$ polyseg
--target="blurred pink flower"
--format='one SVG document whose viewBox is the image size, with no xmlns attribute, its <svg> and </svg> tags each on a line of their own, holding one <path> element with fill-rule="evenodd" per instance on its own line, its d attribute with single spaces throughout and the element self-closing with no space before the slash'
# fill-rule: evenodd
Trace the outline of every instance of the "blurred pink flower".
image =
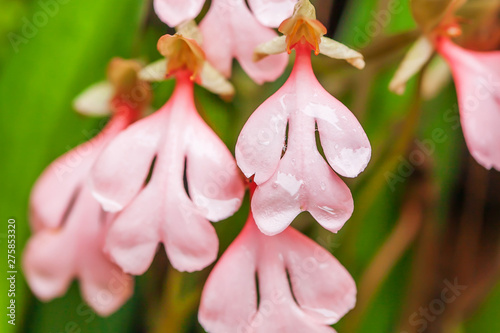
<svg viewBox="0 0 500 333">
<path fill-rule="evenodd" d="M 335 323 L 354 307 L 356 300 L 356 286 L 352 278 L 343 266 L 327 251 L 291 227 L 278 235 L 270 237 L 259 233 L 251 215 L 244 229 L 215 266 L 208 279 L 203 291 L 199 313 L 199 321 L 208 333 L 217 333 L 320 332 L 325 333 L 336 331 L 328 326 Z"/>
<path fill-rule="evenodd" d="M 243 182 L 232 155 L 223 143 L 201 118 L 195 109 L 193 91 L 192 73 L 186 70 L 176 70 L 176 87 L 172 96 L 166 105 L 153 114 L 135 123 L 113 140 L 99 157 L 93 168 L 91 180 L 94 195 L 107 211 L 116 212 L 121 211 L 108 232 L 106 247 L 114 261 L 127 272 L 138 275 L 144 273 L 151 264 L 159 243 L 163 243 L 172 265 L 180 271 L 193 271 L 202 269 L 214 261 L 218 250 L 218 240 L 214 228 L 208 221 L 217 221 L 227 218 L 239 208 L 244 192 Z"/>
<path fill-rule="evenodd" d="M 210 9 L 200 24 L 200 28 L 203 35 L 203 41 L 202 46 L 206 54 L 207 60 L 218 70 L 227 77 L 231 76 L 233 58 L 237 59 L 247 74 L 258 84 L 269 81 L 274 81 L 282 74 L 286 66 L 288 58 L 285 54 L 275 55 L 254 63 L 253 56 L 254 49 L 260 44 L 268 41 L 277 36 L 275 32 L 259 23 L 248 8 L 244 0 L 213 0 Z M 204 1 L 194 0 L 189 1 L 161 0 L 155 0 L 155 10 L 158 16 L 167 24 L 171 26 L 176 26 L 197 16 L 201 10 Z M 277 18 L 286 18 L 292 12 L 294 1 L 278 1 L 272 9 L 261 1 L 253 1 L 251 5 L 258 11 L 260 17 L 269 20 L 271 10 L 276 10 L 274 13 Z M 279 23 L 276 18 L 273 22 L 279 24 Z"/>
<path fill-rule="evenodd" d="M 277 27 L 286 19 L 292 16 L 294 7 L 298 0 L 248 0 L 248 4 L 256 18 L 264 25 L 270 27 Z"/>
<path fill-rule="evenodd" d="M 29 241 L 23 255 L 23 269 L 29 285 L 36 296 L 45 301 L 62 296 L 66 291 L 74 278 L 79 280 L 84 300 L 99 314 L 105 316 L 114 312 L 133 294 L 133 281 L 131 277 L 123 273 L 121 269 L 110 261 L 103 251 L 105 233 L 111 217 L 102 210 L 99 203 L 92 197 L 87 182 L 91 167 L 102 150 L 115 136 L 138 117 L 138 111 L 125 104 L 115 105 L 116 112 L 104 129 L 98 136 L 64 155 L 51 164 L 36 183 L 31 196 L 31 222 L 35 233 Z"/>
<path fill-rule="evenodd" d="M 78 193 L 84 186 L 93 164 L 102 150 L 118 133 L 124 129 L 138 117 L 137 111 L 127 107 L 122 107 L 120 111 L 115 114 L 103 130 L 94 138 L 63 155 L 53 162 L 43 173 L 35 184 L 30 196 L 30 218 L 32 226 L 35 231 L 45 228 L 56 228 L 62 225 L 64 218 L 73 202 L 78 195 Z"/>
<path fill-rule="evenodd" d="M 289 57 L 284 54 L 274 55 L 254 63 L 253 56 L 254 49 L 260 44 L 269 41 L 277 36 L 276 32 L 260 24 L 251 13 L 243 0 L 213 0 L 209 11 L 200 24 L 200 28 L 203 35 L 203 48 L 209 62 L 228 78 L 231 74 L 232 62 L 233 57 L 237 59 L 245 71 L 255 82 L 260 84 L 267 81 L 274 81 L 283 73 Z"/>
<path fill-rule="evenodd" d="M 196 18 L 201 11 L 206 0 L 154 0 L 154 8 L 155 12 L 160 19 L 165 23 L 171 27 L 176 27 L 182 23 Z"/>
<path fill-rule="evenodd" d="M 446 37 L 437 39 L 436 46 L 439 53 L 446 59 L 452 70 L 458 97 L 461 121 L 465 139 L 469 150 L 478 163 L 488 169 L 494 168 L 500 171 L 500 114 L 500 51 L 482 52 L 477 52 L 461 48 Z"/>
<path fill-rule="evenodd" d="M 236 158 L 239 166 L 247 177 L 254 175 L 254 179 L 258 186 L 252 201 L 252 211 L 256 222 L 261 231 L 268 235 L 274 235 L 284 230 L 301 211 L 309 211 L 318 222 L 327 229 L 335 232 L 339 230 L 352 214 L 353 202 L 349 189 L 328 165 L 318 151 L 316 137 L 317 129 L 326 160 L 336 172 L 345 177 L 355 177 L 366 168 L 371 155 L 371 147 L 365 132 L 353 114 L 340 102 L 329 94 L 317 81 L 311 66 L 311 48 L 309 44 L 300 43 L 295 46 L 296 58 L 292 73 L 283 87 L 260 106 L 248 120 L 239 136 L 236 148 Z"/>
<path fill-rule="evenodd" d="M 172 27 L 175 27 L 186 21 L 194 19 L 199 15 L 206 0 L 154 0 L 154 8 L 157 15 L 163 22 Z M 271 27 L 278 27 L 281 22 L 292 15 L 294 6 L 298 0 L 249 0 L 248 3 L 257 19 L 264 25 Z M 229 5 L 239 3 L 241 0 L 225 0 L 225 3 Z"/>
<path fill-rule="evenodd" d="M 105 232 L 110 216 L 103 212 L 100 206 L 91 195 L 87 185 L 83 185 L 74 198 L 74 201 L 63 224 L 57 229 L 46 228 L 36 233 L 29 241 L 24 251 L 23 258 L 23 268 L 27 281 L 35 295 L 43 301 L 47 301 L 65 294 L 71 282 L 75 278 L 79 280 L 83 298 L 99 315 L 104 316 L 110 315 L 121 307 L 133 293 L 133 279 L 110 261 L 103 251 Z"/>
</svg>

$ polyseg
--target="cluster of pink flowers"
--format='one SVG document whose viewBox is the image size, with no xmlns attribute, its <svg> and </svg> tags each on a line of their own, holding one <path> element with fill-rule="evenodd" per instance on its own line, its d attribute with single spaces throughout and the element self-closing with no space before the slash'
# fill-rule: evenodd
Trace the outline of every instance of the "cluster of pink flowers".
<svg viewBox="0 0 500 333">
<path fill-rule="evenodd" d="M 245 192 L 245 177 L 251 193 L 251 212 L 245 227 L 212 271 L 203 292 L 198 319 L 207 332 L 334 332 L 331 326 L 355 306 L 357 287 L 346 269 L 327 251 L 290 226 L 298 214 L 307 210 L 319 224 L 333 233 L 340 230 L 353 213 L 354 205 L 350 190 L 339 176 L 356 178 L 366 167 L 372 154 L 369 140 L 355 116 L 319 84 L 312 67 L 311 54 L 343 59 L 359 69 L 365 67 L 361 54 L 324 36 L 326 29 L 316 18 L 315 10 L 308 0 L 248 0 L 249 9 L 244 0 L 214 0 L 199 27 L 192 20 L 200 14 L 205 0 L 154 0 L 155 11 L 165 23 L 177 29 L 176 35 L 164 35 L 157 44 L 163 59 L 144 68 L 135 62 L 116 59 L 110 65 L 108 82 L 94 87 L 77 100 L 76 109 L 100 114 L 112 109 L 111 120 L 98 136 L 56 160 L 39 179 L 32 192 L 31 205 L 33 235 L 24 254 L 24 270 L 33 292 L 42 300 L 49 300 L 65 293 L 72 279 L 79 278 L 84 300 L 101 315 L 107 315 L 118 309 L 133 292 L 133 275 L 143 274 L 151 265 L 159 245 L 163 244 L 172 266 L 180 271 L 194 272 L 203 269 L 217 260 L 218 238 L 212 223 L 226 219 L 239 209 Z M 499 133 L 493 127 L 500 124 L 498 52 L 483 54 L 463 50 L 444 37 L 435 38 L 435 47 L 451 64 L 457 81 L 465 135 L 474 157 L 485 166 L 500 169 Z M 255 111 L 243 128 L 236 144 L 236 161 L 228 149 L 198 114 L 194 101 L 194 82 L 226 98 L 234 94 L 234 88 L 226 79 L 230 77 L 233 57 L 237 59 L 247 74 L 257 83 L 276 80 L 284 71 L 291 51 L 296 53 L 292 73 L 284 85 Z M 151 92 L 146 81 L 176 80 L 175 90 L 164 106 L 146 117 Z M 467 92 L 475 90 L 479 100 L 473 102 Z M 483 82 L 483 78 L 491 78 L 493 85 Z M 280 36 L 270 28 L 279 26 Z"/>
</svg>

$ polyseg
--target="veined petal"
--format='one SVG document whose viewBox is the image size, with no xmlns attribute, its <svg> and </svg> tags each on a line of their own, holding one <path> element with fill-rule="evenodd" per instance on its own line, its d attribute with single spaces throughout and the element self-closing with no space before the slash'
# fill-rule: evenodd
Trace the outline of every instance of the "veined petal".
<svg viewBox="0 0 500 333">
<path fill-rule="evenodd" d="M 249 0 L 248 3 L 252 11 L 255 16 L 263 25 L 276 28 L 280 25 L 282 21 L 290 17 L 293 13 L 294 7 L 297 0 Z"/>
<path fill-rule="evenodd" d="M 448 39 L 442 38 L 437 43 L 437 49 L 447 61 L 451 67 L 457 91 L 462 127 L 465 139 L 470 152 L 477 162 L 487 169 L 495 168 L 500 171 L 500 133 L 499 129 L 500 123 L 500 51 L 478 52 L 466 50 L 456 45 Z"/>
<path fill-rule="evenodd" d="M 184 22 L 190 20 L 194 19 L 200 12 L 203 7 L 205 0 L 154 0 L 154 9 L 159 18 L 165 23 L 171 27 L 175 27 Z"/>
</svg>

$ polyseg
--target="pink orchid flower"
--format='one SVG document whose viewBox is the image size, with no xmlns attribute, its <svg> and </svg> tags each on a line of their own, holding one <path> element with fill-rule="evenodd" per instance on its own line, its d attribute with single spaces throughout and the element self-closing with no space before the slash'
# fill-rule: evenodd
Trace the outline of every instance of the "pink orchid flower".
<svg viewBox="0 0 500 333">
<path fill-rule="evenodd" d="M 126 272 L 138 275 L 144 273 L 150 265 L 160 242 L 164 244 L 172 266 L 181 271 L 201 270 L 215 260 L 218 252 L 218 239 L 214 228 L 209 221 L 219 221 L 232 215 L 240 206 L 244 192 L 243 181 L 232 155 L 224 144 L 202 119 L 195 108 L 192 79 L 197 80 L 205 62 L 203 52 L 195 41 L 179 35 L 171 36 L 166 35 L 160 39 L 158 46 L 161 53 L 168 56 L 167 73 L 176 78 L 176 87 L 167 104 L 151 115 L 135 123 L 113 140 L 99 157 L 93 168 L 91 181 L 94 195 L 106 211 L 120 212 L 108 233 L 106 248 L 113 259 Z"/>
<path fill-rule="evenodd" d="M 327 251 L 291 227 L 278 235 L 270 237 L 261 233 L 250 216 L 244 229 L 215 266 L 208 279 L 203 291 L 199 313 L 199 321 L 208 333 L 231 333 L 306 332 L 331 333 L 336 331 L 328 326 L 335 323 L 354 307 L 356 296 L 355 282 L 343 266 Z"/>
<path fill-rule="evenodd" d="M 286 43 L 283 37 L 277 38 L 275 43 L 284 49 L 297 51 L 293 71 L 284 86 L 260 106 L 249 119 L 240 133 L 236 148 L 236 157 L 239 167 L 248 178 L 254 175 L 254 180 L 258 185 L 251 204 L 253 215 L 260 230 L 267 235 L 274 235 L 286 229 L 297 215 L 303 211 L 309 211 L 316 220 L 325 228 L 334 232 L 338 231 L 349 218 L 353 210 L 353 201 L 349 189 L 330 167 L 342 176 L 355 177 L 366 168 L 371 155 L 371 147 L 366 135 L 356 118 L 343 104 L 329 94 L 316 79 L 311 64 L 311 51 L 323 52 L 326 45 L 339 49 L 337 43 L 320 36 L 327 30 L 315 18 L 314 8 L 305 0 L 297 5 L 295 15 L 281 25 L 280 30 L 286 33 Z M 342 46 L 340 56 L 360 66 L 362 61 L 359 54 Z M 316 128 L 319 133 L 319 138 L 329 166 L 318 151 L 316 139 Z M 308 17 L 301 12 L 308 13 L 312 17 Z"/>
<path fill-rule="evenodd" d="M 438 52 L 446 59 L 452 70 L 457 91 L 461 121 L 465 139 L 469 150 L 478 163 L 488 169 L 494 168 L 500 171 L 500 133 L 498 129 L 500 125 L 500 51 L 478 52 L 464 49 L 453 43 L 450 39 L 444 37 L 437 40 L 436 45 Z"/>
<path fill-rule="evenodd" d="M 23 255 L 23 269 L 29 285 L 36 296 L 45 301 L 62 296 L 67 290 L 72 280 L 78 278 L 84 300 L 100 315 L 106 316 L 116 311 L 133 293 L 133 279 L 124 273 L 118 266 L 111 262 L 103 250 L 106 231 L 112 218 L 102 210 L 100 205 L 92 196 L 87 182 L 90 170 L 97 157 L 108 143 L 129 125 L 138 118 L 147 98 L 137 103 L 125 96 L 120 86 L 115 86 L 117 95 L 103 107 L 111 107 L 114 111 L 113 116 L 101 133 L 91 140 L 59 158 L 46 169 L 34 187 L 31 198 L 31 220 L 34 234 L 28 243 Z M 110 64 L 111 80 L 124 74 L 131 83 L 129 73 L 137 73 L 137 63 L 116 59 Z M 111 92 L 105 85 L 100 84 L 93 87 L 81 101 L 77 101 L 77 106 L 84 106 L 80 111 L 87 112 L 85 106 L 96 106 L 96 101 L 104 91 Z M 142 82 L 135 82 L 134 87 L 142 86 Z M 85 101 L 91 98 L 91 105 Z"/>
<path fill-rule="evenodd" d="M 111 217 L 103 212 L 98 202 L 93 198 L 87 185 L 83 185 L 74 198 L 74 202 L 62 225 L 56 229 L 47 228 L 37 232 L 29 241 L 24 251 L 23 258 L 23 270 L 33 293 L 41 300 L 48 301 L 65 294 L 71 282 L 75 278 L 79 280 L 83 298 L 99 315 L 104 316 L 110 315 L 120 308 L 132 294 L 134 283 L 132 278 L 126 274 L 115 264 L 110 261 L 103 251 L 106 229 Z"/>
<path fill-rule="evenodd" d="M 259 23 L 249 10 L 244 0 L 213 0 L 210 9 L 200 24 L 200 28 L 203 35 L 203 47 L 208 61 L 227 78 L 231 76 L 233 58 L 237 59 L 247 74 L 258 84 L 269 81 L 274 81 L 282 74 L 286 66 L 288 58 L 286 55 L 274 55 L 262 61 L 254 62 L 253 57 L 253 51 L 260 44 L 278 36 L 275 32 Z M 158 16 L 166 23 L 171 26 L 176 26 L 197 16 L 203 6 L 204 1 L 196 0 L 187 1 L 165 0 L 155 0 L 155 10 Z M 286 1 L 286 5 L 278 3 L 271 9 L 261 1 L 253 1 L 252 7 L 257 9 L 264 20 L 269 20 L 271 10 L 279 10 L 277 17 L 287 17 L 293 8 L 293 2 L 290 7 L 290 1 Z"/>
</svg>

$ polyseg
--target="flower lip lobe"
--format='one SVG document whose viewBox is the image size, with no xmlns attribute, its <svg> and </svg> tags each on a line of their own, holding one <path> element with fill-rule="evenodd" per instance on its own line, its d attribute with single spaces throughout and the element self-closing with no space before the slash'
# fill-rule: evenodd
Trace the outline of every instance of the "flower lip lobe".
<svg viewBox="0 0 500 333">
<path fill-rule="evenodd" d="M 199 321 L 208 332 L 243 332 L 250 329 L 254 332 L 264 333 L 271 332 L 335 332 L 327 326 L 335 323 L 354 307 L 356 296 L 356 286 L 351 276 L 331 254 L 291 227 L 277 236 L 269 237 L 261 234 L 250 216 L 244 229 L 222 257 L 211 273 L 203 290 L 199 314 Z M 271 315 L 263 313 L 269 304 L 276 309 Z M 306 262 L 308 270 L 303 269 Z M 258 289 L 255 281 L 259 283 Z M 238 302 L 233 302 L 236 297 Z"/>
</svg>

